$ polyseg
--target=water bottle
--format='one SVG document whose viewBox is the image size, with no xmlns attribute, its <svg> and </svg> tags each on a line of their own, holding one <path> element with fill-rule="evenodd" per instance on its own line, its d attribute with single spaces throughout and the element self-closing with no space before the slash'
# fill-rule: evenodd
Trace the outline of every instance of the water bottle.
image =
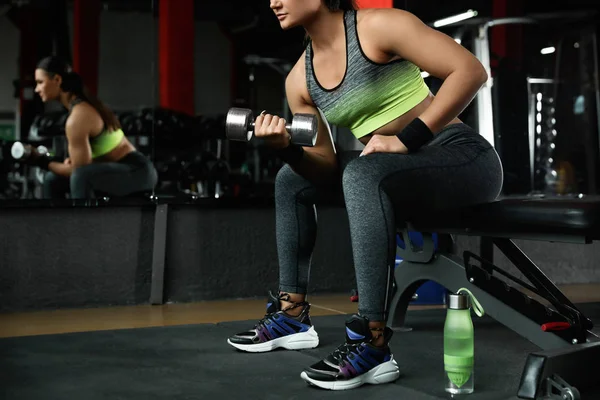
<svg viewBox="0 0 600 400">
<path fill-rule="evenodd" d="M 450 294 L 448 299 L 447 314 L 444 327 L 444 365 L 446 380 L 446 392 L 456 395 L 463 395 L 473 393 L 474 389 L 474 330 L 470 312 L 472 302 L 475 312 L 479 317 L 483 316 L 483 310 L 477 300 L 468 289 L 462 288 L 455 294 Z"/>
</svg>

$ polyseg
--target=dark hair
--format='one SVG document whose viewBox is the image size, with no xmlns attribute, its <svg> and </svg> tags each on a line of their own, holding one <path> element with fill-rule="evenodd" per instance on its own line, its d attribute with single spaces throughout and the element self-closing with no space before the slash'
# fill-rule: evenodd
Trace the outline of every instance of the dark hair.
<svg viewBox="0 0 600 400">
<path fill-rule="evenodd" d="M 357 8 L 356 4 L 356 0 L 323 0 L 323 1 L 329 10 L 334 11 L 342 10 L 343 11 L 356 10 Z"/>
<path fill-rule="evenodd" d="M 72 67 L 66 62 L 57 57 L 51 56 L 43 59 L 38 63 L 37 68 L 45 71 L 52 79 L 56 74 L 62 77 L 61 89 L 65 92 L 71 93 L 82 100 L 88 102 L 100 115 L 105 125 L 109 129 L 114 130 L 121 129 L 121 125 L 115 114 L 110 110 L 95 96 L 87 90 L 80 75 L 73 71 Z"/>
<path fill-rule="evenodd" d="M 333 12 L 338 11 L 348 11 L 355 10 L 358 8 L 355 0 L 322 0 L 324 4 L 329 10 Z M 310 37 L 307 32 L 304 38 L 304 46 L 306 47 L 311 41 Z"/>
</svg>

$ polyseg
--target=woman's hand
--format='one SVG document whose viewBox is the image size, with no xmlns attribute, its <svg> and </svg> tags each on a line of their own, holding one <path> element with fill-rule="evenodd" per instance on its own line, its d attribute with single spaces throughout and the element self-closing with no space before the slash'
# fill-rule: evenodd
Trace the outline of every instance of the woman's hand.
<svg viewBox="0 0 600 400">
<path fill-rule="evenodd" d="M 63 162 L 63 164 L 67 165 L 71 165 L 72 164 L 70 159 L 68 156 Z"/>
<path fill-rule="evenodd" d="M 255 122 L 254 135 L 258 138 L 262 138 L 271 147 L 279 149 L 287 147 L 290 143 L 291 136 L 286 129 L 286 123 L 285 119 L 272 115 L 263 113 L 262 113 L 256 118 Z"/>
<path fill-rule="evenodd" d="M 408 150 L 405 145 L 401 142 L 397 136 L 373 135 L 367 144 L 361 155 L 362 156 L 374 153 L 391 153 L 408 154 Z"/>
</svg>

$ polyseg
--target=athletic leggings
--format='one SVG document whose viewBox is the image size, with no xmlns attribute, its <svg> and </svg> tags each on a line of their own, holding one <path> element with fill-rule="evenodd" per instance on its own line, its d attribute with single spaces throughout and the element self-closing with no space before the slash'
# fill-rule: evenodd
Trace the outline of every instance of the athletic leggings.
<svg viewBox="0 0 600 400">
<path fill-rule="evenodd" d="M 465 124 L 453 124 L 440 131 L 429 144 L 413 154 L 377 153 L 359 157 L 360 152 L 353 152 L 348 163 L 342 159 L 349 154 L 340 154 L 341 187 L 348 215 L 353 256 L 359 298 L 358 313 L 372 321 L 386 321 L 388 294 L 391 287 L 396 251 L 396 223 L 408 219 L 416 213 L 493 201 L 500 194 L 503 181 L 502 164 L 494 148 L 481 136 Z M 276 235 L 280 272 L 279 290 L 283 292 L 305 294 L 308 288 L 311 259 L 317 232 L 316 209 L 315 205 L 335 192 L 335 187 L 318 187 L 302 177 L 286 164 L 278 173 L 275 186 L 276 216 Z"/>
<path fill-rule="evenodd" d="M 104 162 L 94 163 L 76 168 L 68 179 L 50 172 L 45 173 L 43 188 L 43 197 L 52 199 L 65 198 L 66 193 L 70 193 L 70 199 L 78 199 L 93 198 L 101 194 L 119 197 L 125 196 L 135 193 L 153 190 L 157 182 L 157 172 L 152 163 L 144 154 L 135 151 L 128 154 L 117 162 Z"/>
</svg>

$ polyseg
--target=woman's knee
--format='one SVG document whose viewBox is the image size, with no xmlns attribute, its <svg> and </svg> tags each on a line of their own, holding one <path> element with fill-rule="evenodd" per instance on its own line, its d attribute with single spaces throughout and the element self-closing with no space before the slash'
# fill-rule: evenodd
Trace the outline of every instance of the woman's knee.
<svg viewBox="0 0 600 400">
<path fill-rule="evenodd" d="M 53 186 L 59 182 L 65 178 L 63 178 L 50 171 L 48 171 L 44 174 L 44 178 L 43 182 L 44 186 L 48 186 L 49 187 Z"/>
<path fill-rule="evenodd" d="M 381 172 L 371 161 L 368 156 L 364 156 L 355 159 L 349 162 L 344 169 L 342 175 L 342 184 L 345 196 L 349 194 L 357 189 L 361 188 L 371 190 L 373 185 L 378 186 L 379 184 Z"/>
<path fill-rule="evenodd" d="M 64 188 L 68 179 L 58 175 L 48 170 L 44 175 L 43 183 L 42 188 L 43 186 L 43 196 L 46 198 L 53 197 L 54 193 Z"/>
<path fill-rule="evenodd" d="M 286 204 L 294 204 L 298 202 L 305 204 L 315 204 L 318 200 L 320 188 L 319 190 L 313 183 L 294 171 L 289 165 L 285 164 L 279 171 L 275 180 L 275 200 L 279 205 Z"/>
<path fill-rule="evenodd" d="M 275 183 L 275 191 L 276 195 L 287 194 L 292 193 L 296 193 L 306 187 L 309 182 L 304 178 L 293 170 L 288 164 L 284 164 L 282 168 L 278 172 L 276 176 Z"/>
</svg>

